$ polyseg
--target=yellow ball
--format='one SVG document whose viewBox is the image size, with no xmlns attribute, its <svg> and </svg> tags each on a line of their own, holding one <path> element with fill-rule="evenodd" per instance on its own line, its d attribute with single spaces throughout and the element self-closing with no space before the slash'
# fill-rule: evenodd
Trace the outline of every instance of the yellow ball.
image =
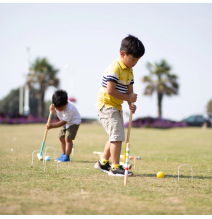
<svg viewBox="0 0 212 219">
<path fill-rule="evenodd" d="M 164 178 L 164 173 L 161 171 L 160 170 L 157 174 L 157 177 L 160 178 Z"/>
</svg>

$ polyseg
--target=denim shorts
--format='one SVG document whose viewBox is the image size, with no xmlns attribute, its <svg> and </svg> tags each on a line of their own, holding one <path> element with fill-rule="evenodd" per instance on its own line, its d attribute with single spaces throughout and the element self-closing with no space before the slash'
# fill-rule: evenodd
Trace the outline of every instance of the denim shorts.
<svg viewBox="0 0 212 219">
<path fill-rule="evenodd" d="M 117 141 L 125 141 L 124 120 L 123 122 L 123 112 L 122 110 L 120 111 L 114 107 L 109 108 L 107 109 L 104 104 L 104 106 L 99 110 L 98 108 L 97 111 L 98 115 L 103 126 L 109 137 L 110 142 Z"/>
</svg>

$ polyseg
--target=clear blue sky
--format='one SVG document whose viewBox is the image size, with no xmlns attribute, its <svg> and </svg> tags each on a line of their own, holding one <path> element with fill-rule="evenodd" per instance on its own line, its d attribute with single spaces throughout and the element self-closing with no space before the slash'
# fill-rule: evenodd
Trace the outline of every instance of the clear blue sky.
<svg viewBox="0 0 212 219">
<path fill-rule="evenodd" d="M 32 62 L 38 57 L 47 57 L 54 66 L 60 70 L 58 76 L 61 81 L 60 88 L 67 90 L 70 96 L 75 96 L 78 101 L 76 105 L 82 117 L 97 117 L 95 107 L 103 73 L 107 66 L 118 57 L 121 40 L 128 34 L 136 35 L 145 45 L 146 53 L 134 68 L 135 81 L 134 90 L 138 95 L 137 111 L 133 118 L 148 116 L 157 117 L 157 102 L 156 95 L 149 97 L 143 95 L 145 84 L 141 83 L 141 78 L 149 73 L 145 66 L 147 62 L 157 62 L 164 58 L 172 67 L 172 72 L 179 76 L 180 91 L 178 96 L 165 97 L 163 101 L 163 117 L 176 120 L 180 120 L 192 114 L 201 114 L 205 112 L 207 103 L 212 97 L 212 72 L 211 68 L 212 58 L 212 4 L 115 4 L 87 4 L 0 4 L 0 99 L 6 96 L 11 90 L 23 85 L 25 68 L 27 56 L 26 48 L 30 46 L 30 61 Z M 46 94 L 45 100 L 50 100 L 54 89 L 49 88 Z M 128 111 L 127 104 L 123 103 L 124 113 Z M 74 76 L 74 90 L 71 81 Z M 71 68 L 67 69 L 68 64 Z"/>
</svg>

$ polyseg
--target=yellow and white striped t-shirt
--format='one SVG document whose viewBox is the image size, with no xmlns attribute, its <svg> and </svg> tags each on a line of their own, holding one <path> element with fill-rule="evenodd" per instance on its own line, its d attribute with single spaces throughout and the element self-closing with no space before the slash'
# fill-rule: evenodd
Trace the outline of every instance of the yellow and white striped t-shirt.
<svg viewBox="0 0 212 219">
<path fill-rule="evenodd" d="M 123 100 L 118 99 L 112 96 L 107 93 L 107 81 L 112 81 L 116 83 L 116 89 L 120 92 L 125 94 L 126 93 L 128 89 L 128 85 L 133 84 L 134 84 L 133 74 L 133 70 L 126 67 L 122 61 L 119 56 L 110 66 L 109 64 L 109 66 L 104 73 L 102 80 L 101 87 L 99 94 L 98 101 L 96 104 L 97 108 L 101 109 L 105 104 L 106 108 L 114 107 L 118 109 L 118 110 L 122 110 L 122 106 L 121 105 L 123 102 Z"/>
</svg>

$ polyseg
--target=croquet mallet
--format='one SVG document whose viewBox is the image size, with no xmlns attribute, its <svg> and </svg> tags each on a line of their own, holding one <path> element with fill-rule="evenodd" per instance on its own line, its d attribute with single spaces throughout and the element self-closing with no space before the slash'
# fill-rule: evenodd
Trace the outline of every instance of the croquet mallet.
<svg viewBox="0 0 212 219">
<path fill-rule="evenodd" d="M 125 169 L 124 184 L 126 187 L 127 183 L 128 175 L 128 171 L 129 167 L 128 169 L 129 163 L 129 155 L 130 147 L 130 143 L 127 143 L 126 154 L 126 165 Z"/>
<path fill-rule="evenodd" d="M 47 134 L 48 130 L 49 129 L 45 129 L 45 131 L 42 144 L 41 148 L 40 153 L 37 154 L 38 159 L 41 161 L 43 160 L 42 154 L 43 152 L 44 147 Z M 49 125 L 52 117 L 52 111 L 50 111 L 47 123 L 47 125 Z"/>
<path fill-rule="evenodd" d="M 127 185 L 128 174 L 129 158 L 130 142 L 129 144 L 130 134 L 131 129 L 132 117 L 132 113 L 130 110 L 130 117 L 128 127 L 127 138 L 125 148 L 124 159 L 123 161 L 125 165 L 126 163 L 125 172 L 124 181 L 124 185 Z M 131 107 L 132 106 L 135 104 L 131 103 Z"/>
<path fill-rule="evenodd" d="M 127 143 L 129 143 L 130 135 L 131 128 L 132 118 L 132 113 L 130 110 L 130 115 L 128 127 L 127 136 L 125 148 L 124 157 L 123 161 L 124 165 L 126 161 L 126 153 Z M 133 104 L 135 103 L 131 103 L 131 106 L 135 105 Z"/>
</svg>

